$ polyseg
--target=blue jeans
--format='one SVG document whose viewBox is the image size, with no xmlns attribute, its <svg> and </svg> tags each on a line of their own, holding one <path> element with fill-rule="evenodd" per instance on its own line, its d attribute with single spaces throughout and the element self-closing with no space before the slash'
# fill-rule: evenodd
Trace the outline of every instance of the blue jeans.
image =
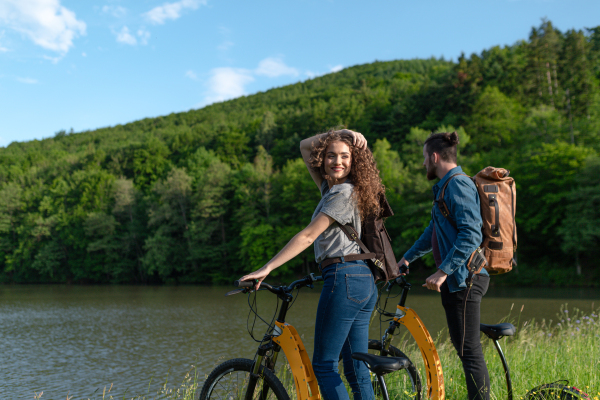
<svg viewBox="0 0 600 400">
<path fill-rule="evenodd" d="M 374 398 L 374 394 L 370 379 L 370 373 L 364 363 L 351 358 L 352 352 L 368 352 L 368 330 L 371 315 L 377 299 L 377 290 L 370 270 L 364 261 L 359 260 L 329 265 L 322 270 L 324 284 L 318 305 L 315 332 L 315 342 L 312 364 L 320 389 L 323 400 L 350 399 L 338 371 L 338 365 L 340 353 L 343 357 L 345 377 L 352 388 L 354 400 L 370 400 Z"/>
</svg>

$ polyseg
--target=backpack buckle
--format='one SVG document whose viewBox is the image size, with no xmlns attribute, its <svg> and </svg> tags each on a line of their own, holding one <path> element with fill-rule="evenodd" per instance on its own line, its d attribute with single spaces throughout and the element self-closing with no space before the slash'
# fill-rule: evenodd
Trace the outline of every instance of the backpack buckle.
<svg viewBox="0 0 600 400">
<path fill-rule="evenodd" d="M 375 259 L 374 263 L 378 268 L 383 269 L 383 265 L 381 261 L 379 259 Z"/>
</svg>

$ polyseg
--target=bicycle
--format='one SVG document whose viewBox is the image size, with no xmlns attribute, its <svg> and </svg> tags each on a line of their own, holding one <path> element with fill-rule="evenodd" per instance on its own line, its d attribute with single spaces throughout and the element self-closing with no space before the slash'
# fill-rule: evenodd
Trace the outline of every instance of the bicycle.
<svg viewBox="0 0 600 400">
<path fill-rule="evenodd" d="M 377 307 L 377 311 L 382 314 L 393 318 L 379 343 L 382 356 L 394 352 L 391 342 L 401 324 L 405 326 L 415 341 L 421 352 L 423 360 L 427 382 L 425 397 L 434 400 L 441 400 L 445 399 L 444 377 L 438 353 L 432 338 L 422 321 L 414 310 L 405 306 L 407 298 L 411 285 L 404 276 L 400 276 L 394 280 L 389 281 L 386 290 L 389 294 L 393 286 L 398 285 L 401 289 L 400 299 L 397 305 L 395 313 L 390 313 Z M 480 331 L 492 340 L 503 364 L 507 387 L 508 400 L 513 400 L 512 384 L 509 367 L 498 340 L 505 336 L 513 336 L 516 332 L 516 328 L 511 323 L 502 323 L 494 325 L 480 324 Z M 417 386 L 414 396 L 415 400 L 420 400 L 422 396 L 421 386 Z M 389 400 L 386 389 L 382 392 L 385 400 Z"/>
<path fill-rule="evenodd" d="M 287 312 L 293 301 L 293 290 L 305 287 L 314 288 L 313 283 L 323 278 L 310 275 L 293 282 L 288 286 L 274 286 L 262 281 L 261 288 L 277 295 L 283 302 L 276 321 L 270 324 L 259 346 L 254 360 L 246 359 L 233 359 L 220 364 L 208 375 L 201 392 L 199 400 L 221 399 L 265 400 L 269 399 L 290 400 L 288 392 L 274 372 L 279 353 L 282 349 L 289 363 L 298 400 L 321 400 L 319 388 L 306 350 L 296 329 L 285 321 Z M 433 400 L 445 400 L 444 377 L 438 353 L 430 334 L 416 312 L 405 305 L 411 285 L 403 275 L 389 282 L 385 290 L 389 293 L 395 284 L 401 288 L 400 299 L 393 314 L 377 307 L 378 313 L 392 318 L 381 340 L 369 340 L 368 349 L 379 354 L 353 353 L 353 358 L 364 362 L 375 377 L 374 390 L 386 400 L 391 400 L 384 376 L 391 373 L 402 374 L 403 379 L 394 379 L 400 383 L 395 394 L 406 399 L 421 400 L 423 396 Z M 400 326 L 404 326 L 415 340 L 423 358 L 427 383 L 424 393 L 418 371 L 408 356 L 390 344 Z M 492 325 L 480 324 L 480 331 L 492 340 L 501 360 L 505 374 L 508 400 L 513 400 L 512 383 L 508 364 L 499 342 L 502 337 L 515 335 L 516 327 L 508 322 Z M 548 398 L 575 399 L 591 399 L 588 395 L 575 388 L 556 382 L 533 387 L 525 397 L 530 400 L 543 400 Z M 226 294 L 248 293 L 253 289 L 254 283 L 236 281 L 235 285 L 241 288 Z"/>
<path fill-rule="evenodd" d="M 267 290 L 276 295 L 282 302 L 277 318 L 274 323 L 270 324 L 259 346 L 254 360 L 238 358 L 226 361 L 215 368 L 206 379 L 200 394 L 199 400 L 241 399 L 248 400 L 257 399 L 264 400 L 268 399 L 289 400 L 289 394 L 275 373 L 275 367 L 280 351 L 283 351 L 289 363 L 298 400 L 317 400 L 321 398 L 318 386 L 308 354 L 296 329 L 286 321 L 287 312 L 294 298 L 293 290 L 305 287 L 314 288 L 314 282 L 322 280 L 322 277 L 311 274 L 301 279 L 293 282 L 289 285 L 273 286 L 263 281 L 260 290 Z M 406 391 L 412 393 L 420 391 L 417 370 L 405 354 L 388 343 L 384 356 L 365 353 L 353 353 L 353 358 L 366 362 L 370 370 L 374 373 L 386 399 L 389 399 L 383 376 L 391 372 L 404 371 L 408 375 Z M 254 283 L 236 281 L 235 285 L 240 288 L 227 293 L 227 295 L 250 292 Z M 380 341 L 369 341 L 369 349 L 383 352 Z"/>
</svg>

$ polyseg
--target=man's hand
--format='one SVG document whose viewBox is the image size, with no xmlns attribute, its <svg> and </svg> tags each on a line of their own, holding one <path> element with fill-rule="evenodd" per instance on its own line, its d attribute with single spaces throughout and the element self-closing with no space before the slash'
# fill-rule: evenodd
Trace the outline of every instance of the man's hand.
<svg viewBox="0 0 600 400">
<path fill-rule="evenodd" d="M 409 273 L 408 268 L 409 263 L 403 256 L 402 258 L 398 263 L 397 265 L 400 269 L 403 265 L 404 266 L 407 268 L 406 273 L 401 273 L 400 275 L 404 276 L 408 274 Z"/>
<path fill-rule="evenodd" d="M 446 273 L 439 269 L 437 271 L 426 279 L 426 283 L 422 285 L 423 287 L 440 292 L 441 285 L 446 281 L 447 275 Z"/>
</svg>

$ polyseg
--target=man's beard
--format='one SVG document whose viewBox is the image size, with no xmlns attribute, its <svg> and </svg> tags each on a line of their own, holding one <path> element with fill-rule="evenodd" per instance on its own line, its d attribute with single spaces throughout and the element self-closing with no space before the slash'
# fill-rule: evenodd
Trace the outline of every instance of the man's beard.
<svg viewBox="0 0 600 400">
<path fill-rule="evenodd" d="M 426 176 L 428 180 L 435 180 L 437 177 L 436 171 L 436 167 L 432 165 L 431 165 L 427 167 L 427 172 Z"/>
</svg>

